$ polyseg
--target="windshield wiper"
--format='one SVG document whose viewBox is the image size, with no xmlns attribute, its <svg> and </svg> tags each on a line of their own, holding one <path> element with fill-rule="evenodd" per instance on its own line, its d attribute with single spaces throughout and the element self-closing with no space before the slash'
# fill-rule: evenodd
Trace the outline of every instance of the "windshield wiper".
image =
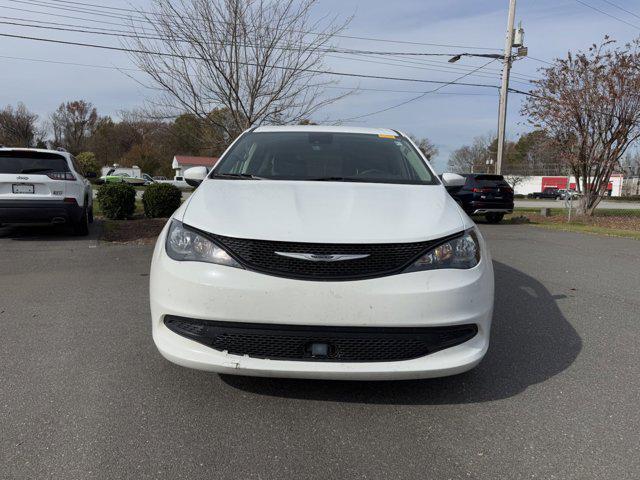
<svg viewBox="0 0 640 480">
<path fill-rule="evenodd" d="M 246 173 L 217 173 L 213 175 L 213 178 L 218 178 L 239 179 L 262 180 L 265 178 Z"/>
</svg>

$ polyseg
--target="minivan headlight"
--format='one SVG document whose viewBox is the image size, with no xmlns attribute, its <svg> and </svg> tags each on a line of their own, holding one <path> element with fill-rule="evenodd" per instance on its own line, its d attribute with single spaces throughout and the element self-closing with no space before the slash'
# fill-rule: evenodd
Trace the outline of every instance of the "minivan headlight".
<svg viewBox="0 0 640 480">
<path fill-rule="evenodd" d="M 438 269 L 469 269 L 474 267 L 480 262 L 480 247 L 477 235 L 474 230 L 468 230 L 462 235 L 447 241 L 433 248 L 423 255 L 406 270 L 406 272 L 420 271 Z"/>
<path fill-rule="evenodd" d="M 166 251 L 169 257 L 175 260 L 182 261 L 194 261 L 210 263 L 229 266 L 239 268 L 244 268 L 218 245 L 202 235 L 192 230 L 187 228 L 179 221 L 172 220 L 166 239 Z"/>
</svg>

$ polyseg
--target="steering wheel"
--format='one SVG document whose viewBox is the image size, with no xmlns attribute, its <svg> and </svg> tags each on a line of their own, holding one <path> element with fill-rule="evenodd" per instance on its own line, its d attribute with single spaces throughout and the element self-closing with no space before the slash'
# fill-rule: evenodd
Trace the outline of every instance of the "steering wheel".
<svg viewBox="0 0 640 480">
<path fill-rule="evenodd" d="M 374 174 L 376 173 L 385 175 L 389 173 L 378 169 L 373 168 L 375 169 L 368 169 L 358 173 L 357 176 L 360 176 L 368 174 Z"/>
</svg>

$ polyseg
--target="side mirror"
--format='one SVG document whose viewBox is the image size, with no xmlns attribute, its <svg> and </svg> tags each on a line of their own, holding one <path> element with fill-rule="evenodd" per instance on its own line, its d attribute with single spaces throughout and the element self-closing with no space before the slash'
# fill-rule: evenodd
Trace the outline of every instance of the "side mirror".
<svg viewBox="0 0 640 480">
<path fill-rule="evenodd" d="M 193 187 L 199 186 L 209 173 L 207 167 L 202 166 L 188 168 L 184 173 L 184 179 L 187 184 Z"/>
<path fill-rule="evenodd" d="M 448 190 L 449 188 L 462 187 L 466 182 L 466 178 L 460 175 L 453 173 L 443 173 L 442 180 L 444 185 Z"/>
</svg>

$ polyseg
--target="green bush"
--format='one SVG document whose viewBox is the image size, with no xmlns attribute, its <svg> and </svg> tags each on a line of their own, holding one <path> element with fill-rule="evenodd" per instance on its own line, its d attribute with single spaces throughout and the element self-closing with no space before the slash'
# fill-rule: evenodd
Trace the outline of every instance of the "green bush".
<svg viewBox="0 0 640 480">
<path fill-rule="evenodd" d="M 135 209 L 135 202 L 136 192 L 133 186 L 123 183 L 108 183 L 101 186 L 98 190 L 96 198 L 104 215 L 110 219 L 123 219 L 131 216 Z"/>
<path fill-rule="evenodd" d="M 145 216 L 152 218 L 165 218 L 171 216 L 176 209 L 180 206 L 182 198 L 182 194 L 179 188 L 174 185 L 166 183 L 155 183 L 148 186 L 143 194 L 142 200 L 144 208 Z"/>
<path fill-rule="evenodd" d="M 99 177 L 100 169 L 94 153 L 92 152 L 83 152 L 78 154 L 76 158 L 80 166 L 83 170 L 86 177 L 91 178 Z"/>
</svg>

